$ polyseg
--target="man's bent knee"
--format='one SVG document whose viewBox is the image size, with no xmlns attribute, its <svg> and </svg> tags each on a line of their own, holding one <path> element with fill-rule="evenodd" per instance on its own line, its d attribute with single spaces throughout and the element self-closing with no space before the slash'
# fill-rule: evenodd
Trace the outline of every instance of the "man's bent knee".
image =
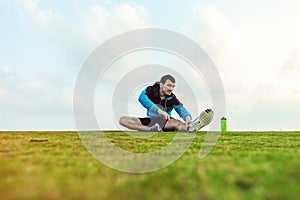
<svg viewBox="0 0 300 200">
<path fill-rule="evenodd" d="M 127 124 L 126 121 L 127 123 L 127 117 L 125 116 L 121 116 L 119 120 L 119 124 L 123 126 Z"/>
</svg>

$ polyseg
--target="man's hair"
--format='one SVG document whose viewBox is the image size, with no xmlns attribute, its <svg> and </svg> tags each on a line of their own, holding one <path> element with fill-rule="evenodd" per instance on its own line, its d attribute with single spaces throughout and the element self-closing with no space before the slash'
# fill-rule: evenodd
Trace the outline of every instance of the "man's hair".
<svg viewBox="0 0 300 200">
<path fill-rule="evenodd" d="M 164 84 L 167 80 L 169 80 L 173 83 L 175 83 L 176 82 L 174 77 L 168 74 L 169 75 L 165 75 L 162 77 L 161 78 L 160 82 Z"/>
</svg>

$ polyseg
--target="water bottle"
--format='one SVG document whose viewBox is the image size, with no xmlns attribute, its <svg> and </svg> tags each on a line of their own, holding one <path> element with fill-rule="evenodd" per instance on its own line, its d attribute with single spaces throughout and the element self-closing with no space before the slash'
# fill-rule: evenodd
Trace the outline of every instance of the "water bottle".
<svg viewBox="0 0 300 200">
<path fill-rule="evenodd" d="M 223 133 L 227 131 L 227 119 L 224 117 L 222 117 L 221 120 L 221 132 L 223 132 Z"/>
</svg>

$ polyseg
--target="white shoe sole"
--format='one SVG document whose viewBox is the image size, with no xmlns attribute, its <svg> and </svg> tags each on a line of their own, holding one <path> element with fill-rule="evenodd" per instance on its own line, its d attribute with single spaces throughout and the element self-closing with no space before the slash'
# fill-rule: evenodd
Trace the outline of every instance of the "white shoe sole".
<svg viewBox="0 0 300 200">
<path fill-rule="evenodd" d="M 187 132 L 196 132 L 200 130 L 202 128 L 210 123 L 211 123 L 212 119 L 213 119 L 214 113 L 211 109 L 207 109 L 201 113 L 187 128 Z"/>
</svg>

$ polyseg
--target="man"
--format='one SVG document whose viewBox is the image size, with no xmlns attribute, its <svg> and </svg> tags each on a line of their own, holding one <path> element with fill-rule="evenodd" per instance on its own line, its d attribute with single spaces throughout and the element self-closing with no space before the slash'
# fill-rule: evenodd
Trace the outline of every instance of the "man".
<svg viewBox="0 0 300 200">
<path fill-rule="evenodd" d="M 191 115 L 183 105 L 177 98 L 173 91 L 175 87 L 175 78 L 170 75 L 166 75 L 161 78 L 160 82 L 156 82 L 154 85 L 150 86 L 143 90 L 139 97 L 139 101 L 147 110 L 147 116 L 149 117 L 142 118 L 123 116 L 120 118 L 119 123 L 123 126 L 133 130 L 154 132 L 165 131 L 196 132 L 199 128 L 199 119 L 192 123 L 191 119 L 192 119 Z M 171 113 L 173 108 L 178 114 L 185 122 L 179 120 L 171 117 Z M 188 131 L 191 125 L 193 126 L 192 131 Z"/>
</svg>

